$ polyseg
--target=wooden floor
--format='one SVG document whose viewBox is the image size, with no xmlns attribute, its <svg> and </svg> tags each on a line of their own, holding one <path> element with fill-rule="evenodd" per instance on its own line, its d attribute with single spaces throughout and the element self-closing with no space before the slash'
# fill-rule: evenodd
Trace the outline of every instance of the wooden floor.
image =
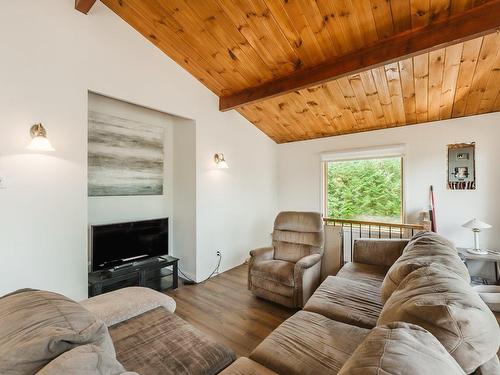
<svg viewBox="0 0 500 375">
<path fill-rule="evenodd" d="M 210 336 L 215 340 L 233 349 L 238 356 L 248 356 L 253 349 L 273 330 L 296 311 L 255 297 L 247 289 L 247 265 L 242 265 L 214 277 L 205 283 L 196 285 L 180 285 L 178 289 L 168 291 L 167 294 L 173 297 L 177 303 L 176 314 Z"/>
</svg>

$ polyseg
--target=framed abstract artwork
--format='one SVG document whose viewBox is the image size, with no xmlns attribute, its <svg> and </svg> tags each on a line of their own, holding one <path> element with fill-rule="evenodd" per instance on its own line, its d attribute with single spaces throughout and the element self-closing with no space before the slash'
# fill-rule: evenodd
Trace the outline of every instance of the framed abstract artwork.
<svg viewBox="0 0 500 375">
<path fill-rule="evenodd" d="M 164 128 L 132 120 L 94 111 L 89 111 L 88 126 L 88 196 L 116 196 L 163 195 L 164 173 L 164 142 L 165 132 Z"/>
</svg>

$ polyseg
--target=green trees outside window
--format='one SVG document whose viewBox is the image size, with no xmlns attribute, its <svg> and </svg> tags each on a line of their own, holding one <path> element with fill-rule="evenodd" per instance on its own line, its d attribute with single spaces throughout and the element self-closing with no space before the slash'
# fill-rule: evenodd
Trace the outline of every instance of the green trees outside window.
<svg viewBox="0 0 500 375">
<path fill-rule="evenodd" d="M 398 223 L 402 223 L 402 163 L 401 157 L 390 158 L 332 162 L 327 163 L 326 173 L 327 177 L 327 216 L 331 218 Z"/>
</svg>

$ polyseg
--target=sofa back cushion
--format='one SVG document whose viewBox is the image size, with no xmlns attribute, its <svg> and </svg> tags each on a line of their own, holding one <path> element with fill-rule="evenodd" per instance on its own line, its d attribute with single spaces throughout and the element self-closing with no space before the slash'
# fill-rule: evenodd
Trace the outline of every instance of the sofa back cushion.
<svg viewBox="0 0 500 375">
<path fill-rule="evenodd" d="M 21 290 L 0 298 L 0 374 L 18 375 L 25 374 L 33 374 L 59 355 L 77 346 L 92 343 L 114 357 L 116 355 L 106 325 L 77 303 L 59 294 L 36 290 Z"/>
<path fill-rule="evenodd" d="M 273 235 L 274 259 L 295 262 L 306 256 L 317 253 L 322 255 L 324 244 L 324 237 L 322 217 L 320 213 L 310 212 L 280 212 L 275 219 Z"/>
<path fill-rule="evenodd" d="M 116 358 L 94 345 L 89 344 L 76 347 L 62 354 L 53 360 L 39 371 L 36 375 L 93 375 L 97 374 L 118 375 L 137 375 L 136 373 L 126 372 L 122 365 L 118 362 Z"/>
<path fill-rule="evenodd" d="M 421 232 L 414 236 L 405 248 L 402 254 L 390 268 L 386 275 L 382 284 L 381 295 L 382 301 L 384 304 L 406 276 L 415 270 L 433 264 L 439 264 L 446 267 L 458 275 L 466 281 L 470 283 L 470 276 L 466 267 L 461 260 L 456 249 L 452 243 L 436 233 L 430 232 Z"/>
<path fill-rule="evenodd" d="M 500 331 L 495 317 L 471 286 L 459 276 L 445 267 L 438 265 L 433 265 L 417 269 L 408 275 L 399 286 L 386 303 L 378 319 L 378 325 L 383 325 L 398 321 L 402 321 L 418 325 L 433 334 L 460 365 L 466 373 L 471 373 L 478 367 L 492 358 L 499 348 L 500 340 Z"/>
<path fill-rule="evenodd" d="M 391 374 L 395 375 L 418 374 L 465 374 L 457 363 L 435 337 L 424 329 L 415 325 L 402 322 L 397 322 L 374 328 L 358 347 L 353 354 L 340 370 L 339 375 L 368 375 Z"/>
</svg>

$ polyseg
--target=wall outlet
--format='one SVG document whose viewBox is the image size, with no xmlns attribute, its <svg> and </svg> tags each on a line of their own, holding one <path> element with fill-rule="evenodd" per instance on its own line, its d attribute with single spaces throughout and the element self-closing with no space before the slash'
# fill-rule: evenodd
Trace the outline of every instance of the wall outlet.
<svg viewBox="0 0 500 375">
<path fill-rule="evenodd" d="M 219 258 L 221 256 L 221 252 L 219 251 L 217 251 L 216 254 Z"/>
<path fill-rule="evenodd" d="M 6 184 L 6 180 L 5 177 L 1 176 L 0 177 L 0 189 L 5 189 L 7 188 Z"/>
</svg>

